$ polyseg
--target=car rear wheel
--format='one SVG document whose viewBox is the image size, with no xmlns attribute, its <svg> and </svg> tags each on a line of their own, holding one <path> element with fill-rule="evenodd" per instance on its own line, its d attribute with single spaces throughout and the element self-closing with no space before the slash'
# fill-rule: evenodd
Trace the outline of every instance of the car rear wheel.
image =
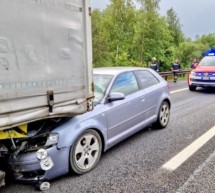
<svg viewBox="0 0 215 193">
<path fill-rule="evenodd" d="M 102 148 L 102 143 L 100 135 L 94 130 L 90 129 L 91 130 L 87 130 L 78 137 L 71 149 L 70 156 L 70 164 L 72 171 L 76 173 L 77 174 L 84 174 L 88 172 L 94 168 L 100 160 Z"/>
<path fill-rule="evenodd" d="M 195 91 L 196 90 L 196 86 L 193 86 L 189 85 L 189 90 L 191 91 Z"/>
<path fill-rule="evenodd" d="M 170 115 L 170 106 L 168 102 L 164 101 L 163 101 L 161 105 L 159 110 L 157 122 L 154 124 L 154 128 L 157 129 L 162 129 L 166 127 L 169 121 Z"/>
</svg>

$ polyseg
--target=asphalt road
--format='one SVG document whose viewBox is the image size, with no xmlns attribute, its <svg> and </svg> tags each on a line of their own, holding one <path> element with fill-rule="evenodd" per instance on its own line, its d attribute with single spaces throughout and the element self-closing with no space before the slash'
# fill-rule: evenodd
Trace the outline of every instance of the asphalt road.
<svg viewBox="0 0 215 193">
<path fill-rule="evenodd" d="M 214 193 L 215 191 L 215 137 L 213 137 L 199 148 L 191 155 L 186 158 L 177 168 L 170 170 L 163 167 L 170 160 L 207 132 L 211 130 L 215 125 L 215 90 L 199 90 L 195 92 L 190 92 L 187 88 L 186 81 L 179 81 L 176 83 L 170 83 L 171 95 L 172 102 L 171 117 L 168 127 L 162 130 L 153 130 L 149 128 L 138 133 L 114 147 L 110 150 L 103 154 L 99 164 L 94 170 L 89 173 L 82 176 L 66 175 L 51 182 L 51 189 L 45 192 L 54 193 L 146 193 Z M 0 189 L 1 193 L 23 193 L 36 192 L 34 186 L 9 182 L 6 187 Z M 181 158 L 185 158 L 190 152 Z M 181 159 L 177 157 L 177 162 Z M 197 144 L 201 144 L 198 140 Z"/>
</svg>

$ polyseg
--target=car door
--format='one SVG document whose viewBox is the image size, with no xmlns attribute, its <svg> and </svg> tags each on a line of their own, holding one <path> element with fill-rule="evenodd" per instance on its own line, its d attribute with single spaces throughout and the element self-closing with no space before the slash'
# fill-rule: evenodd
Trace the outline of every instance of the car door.
<svg viewBox="0 0 215 193">
<path fill-rule="evenodd" d="M 141 88 L 141 94 L 144 95 L 145 99 L 144 109 L 145 115 L 145 120 L 146 122 L 155 119 L 157 115 L 157 109 L 159 104 L 160 106 L 160 98 L 162 94 L 163 90 L 159 80 L 158 79 L 154 74 L 147 70 L 139 70 L 134 72 L 136 76 L 138 81 Z"/>
<path fill-rule="evenodd" d="M 112 144 L 116 143 L 123 138 L 124 138 L 134 131 L 138 124 L 139 123 L 144 120 L 144 114 L 142 114 L 142 110 L 143 104 L 145 100 L 144 96 L 140 96 L 139 87 L 135 76 L 133 72 L 126 72 L 117 76 L 114 82 L 110 91 L 111 92 L 117 92 L 124 93 L 125 97 L 125 99 L 116 101 L 108 102 L 105 104 L 106 108 L 106 115 L 108 127 L 108 139 L 110 144 Z"/>
</svg>

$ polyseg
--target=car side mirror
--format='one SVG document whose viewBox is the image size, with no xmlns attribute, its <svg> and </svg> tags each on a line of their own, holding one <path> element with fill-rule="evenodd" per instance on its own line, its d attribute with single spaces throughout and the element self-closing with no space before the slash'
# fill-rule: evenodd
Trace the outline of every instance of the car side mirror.
<svg viewBox="0 0 215 193">
<path fill-rule="evenodd" d="M 114 92 L 113 92 L 109 94 L 108 100 L 110 101 L 114 101 L 121 100 L 125 99 L 125 97 L 124 93 Z"/>
</svg>

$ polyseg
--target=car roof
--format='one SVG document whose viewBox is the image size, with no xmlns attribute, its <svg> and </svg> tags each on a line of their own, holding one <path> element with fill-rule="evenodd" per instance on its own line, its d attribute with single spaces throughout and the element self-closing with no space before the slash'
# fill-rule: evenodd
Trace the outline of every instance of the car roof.
<svg viewBox="0 0 215 193">
<path fill-rule="evenodd" d="M 102 67 L 100 68 L 94 68 L 93 70 L 94 74 L 101 74 L 114 75 L 121 74 L 119 73 L 130 71 L 139 70 L 143 70 L 147 68 L 139 67 Z"/>
</svg>

